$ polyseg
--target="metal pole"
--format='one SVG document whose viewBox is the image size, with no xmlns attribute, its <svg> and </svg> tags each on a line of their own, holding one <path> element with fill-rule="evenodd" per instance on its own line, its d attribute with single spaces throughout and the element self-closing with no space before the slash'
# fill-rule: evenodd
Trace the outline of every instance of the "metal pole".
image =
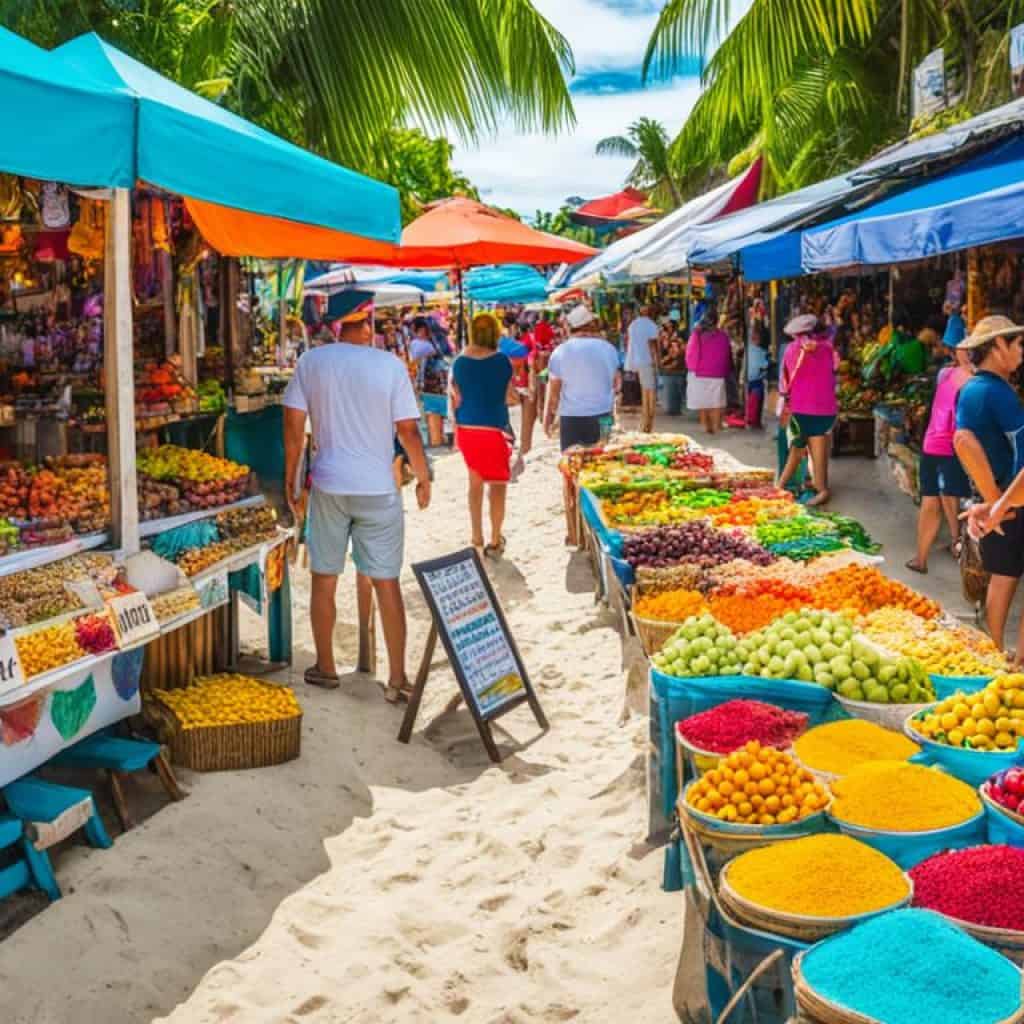
<svg viewBox="0 0 1024 1024">
<path fill-rule="evenodd" d="M 109 204 L 106 226 L 104 278 L 104 366 L 112 524 L 114 546 L 128 556 L 140 551 L 136 454 L 135 407 L 131 273 L 131 210 L 129 189 L 115 189 Z"/>
<path fill-rule="evenodd" d="M 463 271 L 461 267 L 457 270 L 458 293 L 459 299 L 459 319 L 457 335 L 457 349 L 460 353 L 464 349 L 465 335 L 465 305 L 463 281 Z"/>
</svg>

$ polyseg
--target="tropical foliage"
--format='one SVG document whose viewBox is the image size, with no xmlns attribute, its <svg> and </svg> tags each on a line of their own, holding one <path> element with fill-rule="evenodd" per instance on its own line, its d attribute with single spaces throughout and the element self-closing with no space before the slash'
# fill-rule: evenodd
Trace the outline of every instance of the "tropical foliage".
<svg viewBox="0 0 1024 1024">
<path fill-rule="evenodd" d="M 596 146 L 596 155 L 624 157 L 634 160 L 634 165 L 626 180 L 626 184 L 648 192 L 651 196 L 655 206 L 664 209 L 673 209 L 682 201 L 669 153 L 670 140 L 664 125 L 657 121 L 646 117 L 641 117 L 630 125 L 624 135 L 603 138 Z"/>
<path fill-rule="evenodd" d="M 433 134 L 451 131 L 464 140 L 476 140 L 503 124 L 549 132 L 570 126 L 575 119 L 566 79 L 574 71 L 569 43 L 525 0 L 195 0 L 0 0 L 0 23 L 44 46 L 54 46 L 90 29 L 161 72 L 282 135 L 347 166 L 391 180 L 404 189 L 410 176 L 407 207 L 430 197 L 435 189 L 424 186 L 424 178 L 451 176 L 446 141 L 410 137 L 403 129 L 412 123 Z M 415 157 L 413 169 L 398 166 L 408 155 Z M 465 179 L 454 178 L 452 188 L 465 190 Z"/>
<path fill-rule="evenodd" d="M 556 212 L 537 210 L 532 219 L 532 226 L 540 230 L 574 240 L 597 248 L 602 242 L 597 231 L 593 228 L 588 226 L 575 224 L 571 218 L 573 207 L 569 205 L 564 205 Z"/>
<path fill-rule="evenodd" d="M 1024 19 L 1024 0 L 754 0 L 741 18 L 736 0 L 667 0 L 652 36 L 644 62 L 647 77 L 670 76 L 696 53 L 709 54 L 703 77 L 705 89 L 669 151 L 671 169 L 688 194 L 709 171 L 726 166 L 732 173 L 759 155 L 764 158 L 763 195 L 770 195 L 796 188 L 844 169 L 907 132 L 910 126 L 910 83 L 912 68 L 935 47 L 943 46 L 953 94 L 960 98 L 955 111 L 943 114 L 944 124 L 1009 98 L 1008 33 L 1011 26 Z M 928 130 L 928 125 L 917 123 L 913 130 Z"/>
</svg>

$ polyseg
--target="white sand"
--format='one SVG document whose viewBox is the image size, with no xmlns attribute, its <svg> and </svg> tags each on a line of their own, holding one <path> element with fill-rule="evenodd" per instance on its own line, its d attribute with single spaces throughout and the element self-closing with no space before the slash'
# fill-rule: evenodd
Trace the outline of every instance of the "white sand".
<svg viewBox="0 0 1024 1024">
<path fill-rule="evenodd" d="M 454 679 L 441 663 L 434 669 L 401 785 L 380 785 L 378 766 L 408 752 L 394 742 L 400 712 L 374 719 L 373 761 L 358 766 L 359 779 L 370 788 L 372 811 L 326 843 L 331 869 L 282 903 L 262 937 L 246 952 L 211 969 L 192 996 L 164 1020 L 175 1022 L 436 1021 L 451 1016 L 481 1022 L 592 1020 L 664 1021 L 671 1017 L 670 990 L 679 944 L 679 899 L 660 892 L 662 852 L 643 843 L 646 827 L 642 758 L 646 721 L 618 725 L 623 699 L 620 640 L 611 618 L 595 607 L 585 557 L 566 552 L 554 448 L 546 443 L 511 492 L 507 560 L 492 575 L 553 729 L 538 740 L 534 718 L 524 708 L 499 721 L 495 733 L 506 756 L 502 766 L 490 766 L 465 709 L 423 733 L 454 692 Z M 457 456 L 439 463 L 434 505 L 427 514 L 409 514 L 411 560 L 462 547 L 469 530 L 462 497 L 464 470 Z M 465 782 L 432 788 L 420 775 L 440 758 L 455 766 Z M 419 652 L 426 623 L 422 602 L 410 586 L 414 654 Z M 331 718 L 340 752 L 349 748 L 346 714 Z M 326 698 L 343 709 L 355 700 L 346 687 Z M 308 638 L 300 626 L 297 665 L 308 663 Z M 340 756 L 336 774 L 339 788 L 354 768 Z M 259 840 L 238 850 L 239 857 L 259 858 Z"/>
</svg>

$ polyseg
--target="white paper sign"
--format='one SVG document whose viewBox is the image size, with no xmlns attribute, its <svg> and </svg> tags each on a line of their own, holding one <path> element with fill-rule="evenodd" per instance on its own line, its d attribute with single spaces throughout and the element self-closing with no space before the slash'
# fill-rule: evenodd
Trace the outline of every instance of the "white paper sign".
<svg viewBox="0 0 1024 1024">
<path fill-rule="evenodd" d="M 13 637 L 7 633 L 0 637 L 0 694 L 6 694 L 18 689 L 24 685 L 25 680 L 23 671 Z"/>
<path fill-rule="evenodd" d="M 140 590 L 110 599 L 107 604 L 112 616 L 118 637 L 120 647 L 125 650 L 160 634 L 159 622 L 146 594 Z"/>
</svg>

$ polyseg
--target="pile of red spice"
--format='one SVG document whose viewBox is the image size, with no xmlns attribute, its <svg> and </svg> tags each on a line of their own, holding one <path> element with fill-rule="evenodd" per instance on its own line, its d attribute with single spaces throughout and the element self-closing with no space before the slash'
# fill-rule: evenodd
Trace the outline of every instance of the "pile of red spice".
<svg viewBox="0 0 1024 1024">
<path fill-rule="evenodd" d="M 770 704 L 754 700 L 736 699 L 680 721 L 677 725 L 679 735 L 691 745 L 701 750 L 721 754 L 731 753 L 751 741 L 782 749 L 787 747 L 807 728 L 808 718 L 806 714 L 789 711 Z"/>
<path fill-rule="evenodd" d="M 914 883 L 913 905 L 933 910 L 968 923 L 997 928 L 1024 931 L 1024 850 L 1004 845 L 986 845 L 941 853 L 924 861 L 908 872 Z"/>
</svg>

